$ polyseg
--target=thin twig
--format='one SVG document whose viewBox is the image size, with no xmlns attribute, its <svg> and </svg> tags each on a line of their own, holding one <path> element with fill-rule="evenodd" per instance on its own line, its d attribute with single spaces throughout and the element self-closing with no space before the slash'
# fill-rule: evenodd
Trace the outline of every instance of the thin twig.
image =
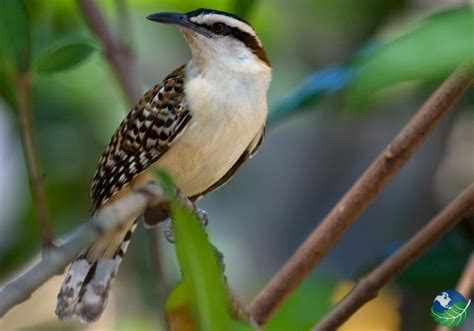
<svg viewBox="0 0 474 331">
<path fill-rule="evenodd" d="M 315 229 L 274 277 L 267 286 L 263 289 L 249 306 L 250 311 L 259 324 L 263 325 L 285 299 L 319 263 L 344 232 L 365 209 L 387 183 L 410 157 L 428 134 L 432 130 L 443 115 L 447 113 L 473 81 L 473 75 L 470 68 L 462 67 L 452 74 L 431 96 L 400 132 L 385 149 Z"/>
<path fill-rule="evenodd" d="M 136 78 L 135 69 L 135 64 L 129 48 L 125 47 L 114 39 L 106 20 L 93 0 L 78 0 L 77 2 L 90 29 L 97 37 L 103 46 L 104 54 L 112 68 L 126 96 L 129 105 L 133 105 L 138 100 L 140 93 L 138 82 Z"/>
<path fill-rule="evenodd" d="M 17 98 L 18 114 L 24 154 L 26 161 L 31 192 L 39 224 L 43 246 L 43 253 L 48 250 L 54 247 L 53 239 L 50 225 L 49 214 L 45 194 L 44 183 L 34 140 L 30 99 L 30 78 L 28 74 L 19 74 L 16 80 Z"/>
<path fill-rule="evenodd" d="M 438 240 L 467 215 L 474 210 L 474 182 L 437 215 L 420 230 L 394 254 L 374 270 L 366 277 L 358 282 L 352 290 L 339 302 L 335 308 L 324 317 L 312 331 L 324 331 L 335 330 L 341 325 L 366 303 L 378 296 L 378 292 L 387 284 L 403 271 L 419 257 L 433 244 Z"/>
<path fill-rule="evenodd" d="M 474 253 L 471 254 L 467 262 L 463 272 L 460 278 L 456 287 L 456 291 L 460 293 L 466 298 L 470 298 L 474 290 Z M 440 325 L 439 324 L 435 331 L 448 331 L 452 329 Z"/>
<path fill-rule="evenodd" d="M 113 231 L 118 228 L 132 216 L 144 212 L 147 208 L 170 202 L 165 196 L 162 187 L 155 183 L 151 183 L 100 210 L 98 214 L 91 220 L 73 232 L 70 239 L 62 245 L 51 251 L 47 254 L 37 263 L 28 268 L 26 272 L 9 283 L 0 290 L 0 317 L 3 317 L 11 308 L 20 303 L 27 300 L 34 291 L 49 279 L 55 275 L 63 273 L 66 266 L 86 247 L 92 244 L 102 236 Z"/>
</svg>

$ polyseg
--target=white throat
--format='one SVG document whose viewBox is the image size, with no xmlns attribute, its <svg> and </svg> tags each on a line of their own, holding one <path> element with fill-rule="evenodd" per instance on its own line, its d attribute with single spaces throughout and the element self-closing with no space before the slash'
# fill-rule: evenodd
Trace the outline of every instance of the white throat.
<svg viewBox="0 0 474 331">
<path fill-rule="evenodd" d="M 258 141 L 265 125 L 267 110 L 266 94 L 271 78 L 271 68 L 261 61 L 249 57 L 245 54 L 246 58 L 233 60 L 224 52 L 218 52 L 214 49 L 208 50 L 204 47 L 197 47 L 188 40 L 192 49 L 193 59 L 186 65 L 185 82 L 185 101 L 190 110 L 192 117 L 183 135 L 170 151 L 164 154 L 158 163 L 164 169 L 169 171 L 178 187 L 189 197 L 200 193 L 225 175 L 249 146 Z M 179 157 L 186 154 L 186 158 Z"/>
</svg>

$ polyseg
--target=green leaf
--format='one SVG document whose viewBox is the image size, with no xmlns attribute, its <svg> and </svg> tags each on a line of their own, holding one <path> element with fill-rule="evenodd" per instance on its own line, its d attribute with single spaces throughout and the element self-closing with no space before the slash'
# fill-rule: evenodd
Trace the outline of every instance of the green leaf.
<svg viewBox="0 0 474 331">
<path fill-rule="evenodd" d="M 68 42 L 46 49 L 35 62 L 35 71 L 41 74 L 51 73 L 69 69 L 82 62 L 88 58 L 96 49 L 92 44 L 85 42 Z"/>
<path fill-rule="evenodd" d="M 194 331 L 195 329 L 192 316 L 190 300 L 190 293 L 187 286 L 184 282 L 181 282 L 176 285 L 168 296 L 165 303 L 165 308 L 167 324 L 170 331 Z"/>
<path fill-rule="evenodd" d="M 157 176 L 166 196 L 171 199 L 175 197 L 176 195 L 176 188 L 170 175 L 165 171 L 156 167 L 152 167 L 152 169 L 153 173 Z"/>
<path fill-rule="evenodd" d="M 355 105 L 368 102 L 373 94 L 384 88 L 400 82 L 428 82 L 442 79 L 450 73 L 465 60 L 474 58 L 474 42 L 473 38 L 474 16 L 473 10 L 466 8 L 451 10 L 439 13 L 426 19 L 411 31 L 391 41 L 383 43 L 372 53 L 365 57 L 359 62 L 360 74 L 351 85 L 349 92 L 349 101 Z"/>
<path fill-rule="evenodd" d="M 471 299 L 468 303 L 462 302 L 458 302 L 454 304 L 447 310 L 442 313 L 436 313 L 432 307 L 431 314 L 433 318 L 437 323 L 450 328 L 453 328 L 462 324 L 468 317 L 470 312 L 468 308 L 471 302 Z"/>
<path fill-rule="evenodd" d="M 180 307 L 184 305 L 189 303 L 189 294 L 185 284 L 181 282 L 176 285 L 168 296 L 165 303 L 165 310 L 168 311 L 179 308 Z"/>
<path fill-rule="evenodd" d="M 234 321 L 231 326 L 230 329 L 230 331 L 253 331 L 256 329 L 240 321 Z"/>
<path fill-rule="evenodd" d="M 229 330 L 233 321 L 230 316 L 230 304 L 225 285 L 215 254 L 208 241 L 203 228 L 197 218 L 189 211 L 175 201 L 171 207 L 174 233 L 176 242 L 176 249 L 178 258 L 182 271 L 182 275 L 184 287 L 188 292 L 191 304 L 191 308 L 195 322 L 199 326 L 197 330 L 216 331 Z M 174 306 L 171 302 L 167 306 Z"/>
<path fill-rule="evenodd" d="M 0 60 L 2 59 L 7 62 L 7 65 L 15 69 L 15 71 L 23 73 L 28 71 L 30 63 L 30 54 L 31 48 L 29 24 L 23 1 L 17 0 L 2 0 L 0 12 Z"/>
</svg>

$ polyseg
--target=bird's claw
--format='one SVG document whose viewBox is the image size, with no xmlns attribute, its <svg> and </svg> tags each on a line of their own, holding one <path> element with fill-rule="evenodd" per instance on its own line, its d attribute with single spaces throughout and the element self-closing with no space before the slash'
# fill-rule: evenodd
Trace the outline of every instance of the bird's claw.
<svg viewBox="0 0 474 331">
<path fill-rule="evenodd" d="M 170 218 L 168 218 L 164 223 L 163 233 L 167 241 L 171 243 L 175 243 L 175 240 L 173 226 L 172 222 Z M 209 223 L 208 213 L 204 210 L 202 209 L 196 208 L 194 213 L 199 220 L 200 224 L 205 228 Z"/>
<path fill-rule="evenodd" d="M 208 213 L 204 210 L 196 207 L 195 214 L 198 218 L 200 221 L 201 224 L 205 229 L 209 223 Z"/>
<path fill-rule="evenodd" d="M 169 243 L 175 243 L 174 233 L 173 228 L 172 222 L 170 218 L 167 218 L 167 219 L 164 223 L 163 233 L 166 239 Z"/>
</svg>

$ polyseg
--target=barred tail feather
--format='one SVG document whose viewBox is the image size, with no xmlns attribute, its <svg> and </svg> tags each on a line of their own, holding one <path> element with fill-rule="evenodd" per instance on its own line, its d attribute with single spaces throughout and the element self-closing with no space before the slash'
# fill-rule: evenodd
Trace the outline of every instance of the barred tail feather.
<svg viewBox="0 0 474 331">
<path fill-rule="evenodd" d="M 97 320 L 104 310 L 107 300 L 111 283 L 115 276 L 136 226 L 137 220 L 134 220 L 118 232 L 107 235 L 102 238 L 85 252 L 79 255 L 72 264 L 63 283 L 57 298 L 56 314 L 60 320 L 64 321 L 75 315 L 84 323 L 88 323 Z"/>
</svg>

